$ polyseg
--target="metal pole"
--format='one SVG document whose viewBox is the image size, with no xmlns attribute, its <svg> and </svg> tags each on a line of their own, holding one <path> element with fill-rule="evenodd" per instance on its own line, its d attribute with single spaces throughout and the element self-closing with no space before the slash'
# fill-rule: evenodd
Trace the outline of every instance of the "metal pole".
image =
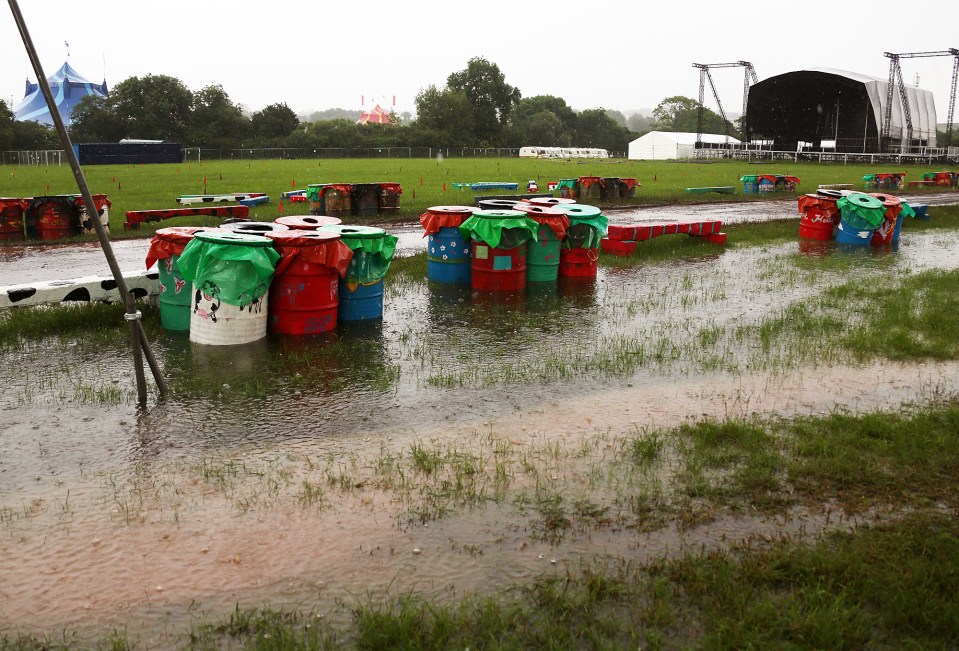
<svg viewBox="0 0 959 651">
<path fill-rule="evenodd" d="M 166 396 L 167 387 L 151 350 L 140 321 L 140 313 L 136 308 L 134 297 L 130 294 L 102 225 L 95 205 L 74 151 L 70 139 L 56 105 L 31 38 L 16 0 L 7 0 L 46 102 L 84 202 L 85 209 L 93 225 L 121 296 L 125 300 L 126 311 L 125 318 L 130 327 L 139 404 L 145 404 L 147 396 L 146 382 L 143 366 L 143 356 L 145 352 L 161 396 Z"/>
</svg>

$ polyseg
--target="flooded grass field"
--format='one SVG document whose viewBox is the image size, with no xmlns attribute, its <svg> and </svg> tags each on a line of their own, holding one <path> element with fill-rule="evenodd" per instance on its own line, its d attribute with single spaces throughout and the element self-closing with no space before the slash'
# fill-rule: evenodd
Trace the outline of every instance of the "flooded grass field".
<svg viewBox="0 0 959 651">
<path fill-rule="evenodd" d="M 410 596 L 444 605 L 470 595 L 497 595 L 536 581 L 565 580 L 596 567 L 648 565 L 715 551 L 769 546 L 782 540 L 811 546 L 826 532 L 856 532 L 865 523 L 885 524 L 923 507 L 955 517 L 955 498 L 939 494 L 948 480 L 903 499 L 877 489 L 860 493 L 832 486 L 795 434 L 806 420 L 886 413 L 892 421 L 954 400 L 959 384 L 955 299 L 959 273 L 959 231 L 934 229 L 904 234 L 899 251 L 812 249 L 794 242 L 722 248 L 685 239 L 667 252 L 630 265 L 604 256 L 597 281 L 529 287 L 524 294 L 496 296 L 427 283 L 424 254 L 397 259 L 387 281 L 382 322 L 339 327 L 335 334 L 304 338 L 272 338 L 239 347 L 205 347 L 162 332 L 156 311 L 147 307 L 145 324 L 173 395 L 138 409 L 129 353 L 117 306 L 86 306 L 56 334 L 6 337 L 0 347 L 0 634 L 55 639 L 69 631 L 73 645 L 97 645 L 113 633 L 139 649 L 197 645 L 204 626 L 258 607 L 305 614 L 308 622 L 348 628 L 358 608 Z"/>
</svg>

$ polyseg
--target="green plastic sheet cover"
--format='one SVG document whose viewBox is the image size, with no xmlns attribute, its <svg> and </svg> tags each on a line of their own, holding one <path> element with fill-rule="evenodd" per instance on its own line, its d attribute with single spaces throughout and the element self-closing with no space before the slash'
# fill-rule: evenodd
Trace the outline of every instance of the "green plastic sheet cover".
<svg viewBox="0 0 959 651">
<path fill-rule="evenodd" d="M 900 205 L 901 209 L 899 215 L 905 217 L 914 218 L 916 215 L 914 209 L 905 201 L 901 201 Z"/>
<path fill-rule="evenodd" d="M 875 180 L 876 176 L 876 174 L 867 174 L 862 177 L 863 181 L 867 182 L 871 182 Z"/>
<path fill-rule="evenodd" d="M 247 306 L 268 291 L 274 274 L 275 265 L 280 256 L 272 247 L 271 241 L 265 237 L 236 233 L 220 234 L 199 233 L 185 247 L 178 261 L 181 274 L 186 281 L 194 284 L 204 292 L 217 295 L 221 302 L 240 307 Z"/>
<path fill-rule="evenodd" d="M 605 234 L 605 229 L 601 230 L 586 222 L 571 222 L 571 226 L 567 231 L 566 236 L 562 241 L 561 246 L 565 249 L 594 249 L 599 247 L 601 240 Z"/>
<path fill-rule="evenodd" d="M 347 282 L 372 283 L 385 277 L 389 269 L 398 240 L 396 236 L 387 233 L 381 228 L 353 225 L 324 225 L 317 230 L 338 233 L 343 241 L 353 252 L 353 257 L 343 277 Z"/>
<path fill-rule="evenodd" d="M 564 188 L 574 189 L 577 179 L 560 179 L 557 185 L 557 190 Z"/>
<path fill-rule="evenodd" d="M 837 206 L 842 214 L 842 218 L 848 222 L 850 226 L 860 229 L 875 229 L 885 220 L 885 207 L 879 199 L 863 193 L 853 193 L 840 198 L 837 202 Z"/>
<path fill-rule="evenodd" d="M 306 196 L 309 201 L 319 201 L 322 187 L 326 184 L 311 184 L 307 186 Z"/>
<path fill-rule="evenodd" d="M 608 219 L 599 208 L 582 204 L 569 204 L 555 207 L 566 212 L 570 220 L 570 227 L 563 242 L 563 248 L 597 248 L 601 239 L 606 236 L 608 227 Z"/>
<path fill-rule="evenodd" d="M 757 183 L 759 177 L 755 175 L 745 175 L 739 178 L 740 182 L 747 183 Z"/>
<path fill-rule="evenodd" d="M 460 225 L 459 229 L 463 237 L 484 242 L 491 247 L 508 250 L 521 245 L 530 240 L 537 241 L 539 224 L 521 211 L 501 210 L 495 211 L 478 211 Z"/>
</svg>

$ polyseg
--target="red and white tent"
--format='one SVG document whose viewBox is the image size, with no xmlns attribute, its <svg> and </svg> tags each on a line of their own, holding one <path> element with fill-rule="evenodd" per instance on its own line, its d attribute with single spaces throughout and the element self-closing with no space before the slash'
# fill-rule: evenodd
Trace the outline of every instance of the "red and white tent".
<svg viewBox="0 0 959 651">
<path fill-rule="evenodd" d="M 358 124 L 366 124 L 370 123 L 383 124 L 391 124 L 392 120 L 389 113 L 384 110 L 378 103 L 371 111 L 364 111 L 360 118 L 357 121 Z"/>
</svg>

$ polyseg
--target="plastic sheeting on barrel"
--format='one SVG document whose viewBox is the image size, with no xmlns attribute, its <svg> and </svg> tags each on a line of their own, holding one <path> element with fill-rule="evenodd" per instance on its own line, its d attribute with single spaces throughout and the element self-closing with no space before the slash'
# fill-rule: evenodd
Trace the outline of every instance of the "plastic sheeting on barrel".
<svg viewBox="0 0 959 651">
<path fill-rule="evenodd" d="M 331 225 L 322 227 L 318 232 L 330 232 L 339 234 L 345 244 L 354 252 L 344 277 L 340 279 L 338 292 L 339 300 L 338 318 L 342 321 L 359 321 L 382 318 L 383 308 L 383 280 L 389 268 L 395 249 L 398 238 L 379 228 L 351 225 Z"/>
<path fill-rule="evenodd" d="M 273 232 L 267 234 L 280 256 L 270 288 L 269 329 L 276 334 L 308 335 L 327 331 L 336 327 L 338 306 L 338 281 L 346 272 L 354 253 L 336 233 L 302 229 Z"/>
<path fill-rule="evenodd" d="M 274 267 L 280 256 L 272 247 L 271 240 L 263 236 L 227 231 L 214 233 L 200 232 L 186 246 L 178 261 L 180 271 L 186 281 L 192 282 L 194 296 L 190 325 L 190 340 L 197 343 L 213 345 L 229 345 L 247 343 L 266 336 L 268 309 L 268 292 L 274 273 Z"/>
<path fill-rule="evenodd" d="M 157 264 L 160 287 L 159 307 L 162 328 L 171 331 L 188 331 L 190 327 L 192 299 L 192 286 L 183 276 L 179 268 L 178 259 L 186 246 L 194 237 L 196 233 L 213 230 L 202 227 L 168 227 L 158 229 L 152 238 L 145 262 L 147 270 Z"/>
<path fill-rule="evenodd" d="M 430 281 L 446 284 L 471 284 L 471 250 L 469 239 L 463 236 L 459 229 L 463 222 L 473 215 L 476 210 L 468 206 L 435 206 L 430 208 L 419 217 L 424 230 L 424 237 L 428 237 L 427 246 L 427 276 Z"/>
</svg>

